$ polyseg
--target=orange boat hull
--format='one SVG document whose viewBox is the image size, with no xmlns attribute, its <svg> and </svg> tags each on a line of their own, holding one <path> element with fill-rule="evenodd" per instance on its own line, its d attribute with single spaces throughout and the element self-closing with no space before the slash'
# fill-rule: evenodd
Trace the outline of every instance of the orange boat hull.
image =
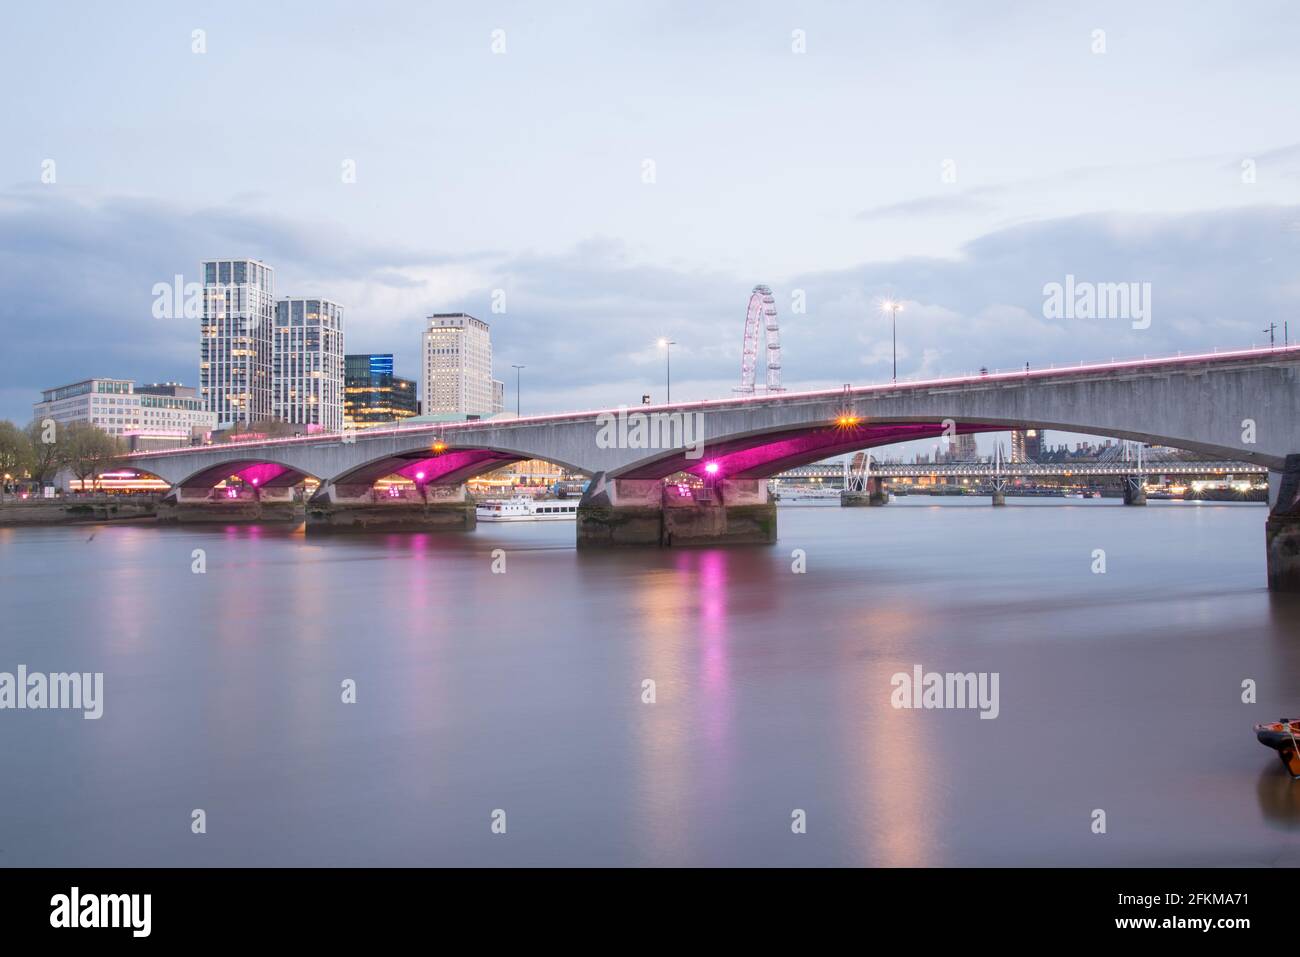
<svg viewBox="0 0 1300 957">
<path fill-rule="evenodd" d="M 1280 722 L 1255 725 L 1256 737 L 1261 743 L 1277 751 L 1284 767 L 1295 778 L 1300 778 L 1300 720 L 1284 719 Z"/>
</svg>

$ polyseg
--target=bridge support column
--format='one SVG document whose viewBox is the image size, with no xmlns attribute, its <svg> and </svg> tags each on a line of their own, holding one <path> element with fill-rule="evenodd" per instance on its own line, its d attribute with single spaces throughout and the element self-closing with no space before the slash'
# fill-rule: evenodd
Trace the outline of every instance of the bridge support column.
<svg viewBox="0 0 1300 957">
<path fill-rule="evenodd" d="M 1300 592 L 1300 454 L 1287 455 L 1283 472 L 1270 472 L 1270 513 L 1266 522 L 1266 545 L 1268 586 L 1271 591 L 1286 592 Z"/>
<path fill-rule="evenodd" d="M 472 530 L 476 525 L 475 505 L 464 485 L 447 486 L 427 485 L 412 489 L 396 487 L 382 492 L 368 485 L 338 485 L 327 483 L 321 486 L 305 507 L 308 534 L 344 531 L 368 532 L 379 531 L 452 531 Z"/>
<path fill-rule="evenodd" d="M 1123 488 L 1123 501 L 1125 506 L 1145 506 L 1147 502 L 1145 483 L 1146 475 L 1125 476 Z"/>
<path fill-rule="evenodd" d="M 889 497 L 882 478 L 873 477 L 865 480 L 865 490 L 859 491 L 846 490 L 841 493 L 841 507 L 875 507 L 887 504 Z"/>
<path fill-rule="evenodd" d="M 221 489 L 176 487 L 158 503 L 156 520 L 163 523 L 181 523 L 298 522 L 303 519 L 303 505 L 296 499 L 294 487 L 242 488 Z"/>
<path fill-rule="evenodd" d="M 661 480 L 612 479 L 599 472 L 593 478 L 579 506 L 577 518 L 577 543 L 579 547 L 622 546 L 677 546 L 733 544 L 770 544 L 776 541 L 776 507 L 768 495 L 766 479 L 719 480 L 700 490 L 664 484 Z"/>
<path fill-rule="evenodd" d="M 992 485 L 992 506 L 1005 506 L 1006 502 L 1005 490 L 1006 488 L 1006 483 L 1005 479 L 999 478 L 994 478 Z"/>
</svg>

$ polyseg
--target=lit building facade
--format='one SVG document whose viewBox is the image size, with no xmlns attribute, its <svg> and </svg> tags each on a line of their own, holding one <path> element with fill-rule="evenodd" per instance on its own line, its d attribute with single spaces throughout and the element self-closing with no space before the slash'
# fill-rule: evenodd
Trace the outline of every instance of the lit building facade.
<svg viewBox="0 0 1300 957">
<path fill-rule="evenodd" d="M 354 354 L 345 356 L 345 385 L 344 422 L 345 428 L 361 428 L 415 416 L 418 412 L 415 381 L 394 375 L 393 354 Z"/>
<path fill-rule="evenodd" d="M 424 388 L 422 414 L 458 413 L 492 414 L 503 410 L 504 385 L 492 377 L 492 350 L 488 323 L 463 313 L 429 315 L 427 328 L 423 335 L 423 362 Z"/>
<path fill-rule="evenodd" d="M 272 413 L 274 418 L 289 423 L 316 426 L 325 431 L 340 432 L 344 425 L 344 307 L 330 300 L 317 297 L 287 297 L 276 301 L 272 361 Z"/>
<path fill-rule="evenodd" d="M 203 283 L 199 395 L 204 408 L 215 414 L 219 425 L 225 427 L 238 423 L 249 424 L 273 417 L 272 379 L 273 366 L 274 269 L 254 259 L 213 259 L 202 262 Z"/>
<path fill-rule="evenodd" d="M 33 405 L 33 418 L 38 421 L 51 419 L 60 424 L 83 422 L 97 426 L 112 435 L 127 439 L 132 447 L 171 447 L 205 441 L 217 425 L 216 413 L 205 409 L 194 388 L 174 383 L 136 386 L 131 379 L 94 378 L 42 391 L 42 401 Z"/>
<path fill-rule="evenodd" d="M 1011 434 L 1011 462 L 1016 463 L 1037 462 L 1041 456 L 1043 451 L 1043 431 L 1038 429 L 1027 429 L 1023 430 L 1013 430 Z"/>
</svg>

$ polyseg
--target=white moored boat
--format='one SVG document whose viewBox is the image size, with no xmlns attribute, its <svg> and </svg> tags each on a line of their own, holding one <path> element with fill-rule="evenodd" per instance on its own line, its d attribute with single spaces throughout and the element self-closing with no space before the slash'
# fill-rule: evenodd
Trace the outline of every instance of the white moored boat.
<svg viewBox="0 0 1300 957">
<path fill-rule="evenodd" d="M 477 520 L 481 522 L 541 521 L 575 520 L 578 506 L 578 500 L 539 500 L 519 497 L 507 500 L 487 501 L 479 504 L 476 509 Z"/>
<path fill-rule="evenodd" d="M 778 494 L 781 501 L 831 500 L 839 501 L 841 494 L 841 489 L 835 487 L 823 486 L 812 487 L 804 486 L 794 486 L 780 489 Z"/>
</svg>

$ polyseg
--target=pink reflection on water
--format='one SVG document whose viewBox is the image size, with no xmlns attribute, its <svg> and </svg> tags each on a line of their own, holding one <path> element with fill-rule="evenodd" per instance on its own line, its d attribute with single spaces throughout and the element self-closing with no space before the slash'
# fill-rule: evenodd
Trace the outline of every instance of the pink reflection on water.
<svg viewBox="0 0 1300 957">
<path fill-rule="evenodd" d="M 728 554 L 725 550 L 715 549 L 700 551 L 681 551 L 673 557 L 678 576 L 692 584 L 695 597 L 695 616 L 693 622 L 699 664 L 698 681 L 703 693 L 700 697 L 702 708 L 701 720 L 706 737 L 715 744 L 727 743 L 732 691 L 730 658 Z M 713 781 L 716 786 L 721 784 L 721 779 Z"/>
<path fill-rule="evenodd" d="M 724 699 L 728 689 L 728 655 L 727 576 L 726 553 L 718 550 L 703 552 L 699 557 L 699 586 L 700 592 L 701 632 L 704 639 L 703 655 L 704 667 L 703 675 L 706 685 Z"/>
<path fill-rule="evenodd" d="M 229 524 L 223 527 L 223 533 L 227 539 L 246 539 L 257 540 L 263 538 L 264 528 L 261 524 L 253 522 L 245 524 Z"/>
</svg>

